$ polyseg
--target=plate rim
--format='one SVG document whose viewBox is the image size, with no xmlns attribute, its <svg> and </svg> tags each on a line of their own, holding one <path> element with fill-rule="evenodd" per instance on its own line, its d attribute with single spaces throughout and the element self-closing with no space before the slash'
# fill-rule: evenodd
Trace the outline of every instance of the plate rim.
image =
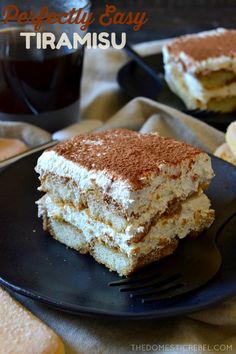
<svg viewBox="0 0 236 354">
<path fill-rule="evenodd" d="M 228 293 L 222 297 L 215 298 L 215 301 L 208 301 L 208 302 L 198 306 L 191 307 L 191 309 L 184 309 L 184 306 L 178 308 L 173 310 L 169 306 L 165 311 L 160 313 L 159 310 L 154 310 L 150 312 L 127 313 L 108 310 L 101 310 L 101 309 L 77 305 L 75 310 L 75 305 L 72 305 L 62 302 L 59 303 L 54 300 L 43 295 L 38 295 L 33 291 L 29 291 L 9 283 L 0 276 L 0 285 L 18 294 L 35 301 L 49 306 L 53 309 L 72 314 L 77 315 L 83 315 L 87 317 L 100 318 L 117 319 L 124 320 L 133 320 L 162 319 L 171 318 L 179 316 L 189 315 L 203 310 L 211 307 L 227 300 L 235 296 L 236 294 L 236 288 Z M 192 294 L 196 295 L 197 291 Z M 205 287 L 209 286 L 206 283 Z"/>
<path fill-rule="evenodd" d="M 221 295 L 215 296 L 213 300 L 209 300 L 197 306 L 190 306 L 186 308 L 184 305 L 172 308 L 168 306 L 164 311 L 160 312 L 160 309 L 153 309 L 152 311 L 144 312 L 126 312 L 114 311 L 106 309 L 100 309 L 96 307 L 90 307 L 62 302 L 46 296 L 38 292 L 33 291 L 11 283 L 0 274 L 0 284 L 4 287 L 16 293 L 24 296 L 38 302 L 43 303 L 57 310 L 77 315 L 82 315 L 92 317 L 102 318 L 135 320 L 156 319 L 161 319 L 174 317 L 184 315 L 186 315 L 200 311 L 222 302 L 236 295 L 236 285 L 227 290 L 223 296 Z M 8 166 L 0 172 L 4 173 L 9 169 L 14 169 L 14 164 L 20 164 L 22 160 L 32 157 L 40 153 L 37 152 L 20 160 L 13 164 Z M 236 171 L 236 167 L 231 164 L 230 163 L 210 154 L 209 155 L 214 159 L 219 161 L 224 164 L 228 165 Z M 198 290 L 194 291 L 193 294 L 189 294 L 189 296 L 196 296 L 198 291 L 208 287 L 211 282 L 210 282 Z"/>
</svg>

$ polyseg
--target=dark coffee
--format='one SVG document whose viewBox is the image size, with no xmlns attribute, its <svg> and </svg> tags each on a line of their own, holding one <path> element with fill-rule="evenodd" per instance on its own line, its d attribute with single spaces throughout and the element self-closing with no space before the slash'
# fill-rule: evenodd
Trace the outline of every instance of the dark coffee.
<svg viewBox="0 0 236 354">
<path fill-rule="evenodd" d="M 8 30 L 0 31 L 0 119 L 20 121 L 25 121 L 42 127 L 50 131 L 54 131 L 66 126 L 74 122 L 78 119 L 78 104 L 80 96 L 80 84 L 82 72 L 83 60 L 83 48 L 72 52 L 67 49 L 59 50 L 41 50 L 37 49 L 32 40 L 32 47 L 29 51 L 25 47 L 25 40 L 20 35 L 21 30 L 12 28 Z"/>
</svg>

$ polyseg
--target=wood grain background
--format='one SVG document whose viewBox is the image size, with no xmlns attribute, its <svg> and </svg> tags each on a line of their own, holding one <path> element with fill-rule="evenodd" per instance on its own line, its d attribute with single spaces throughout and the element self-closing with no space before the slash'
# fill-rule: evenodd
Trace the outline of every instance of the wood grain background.
<svg viewBox="0 0 236 354">
<path fill-rule="evenodd" d="M 93 0 L 92 7 L 94 12 L 97 17 L 104 11 L 106 4 L 115 4 L 120 11 L 148 11 L 149 22 L 138 32 L 134 32 L 129 26 L 111 26 L 105 30 L 112 33 L 114 31 L 119 33 L 123 31 L 127 32 L 129 42 L 134 43 L 145 41 L 172 37 L 186 33 L 191 33 L 218 27 L 232 28 L 236 27 L 236 0 L 125 0 Z M 98 25 L 96 20 L 96 24 L 92 26 L 91 30 L 98 32 L 105 29 Z"/>
</svg>

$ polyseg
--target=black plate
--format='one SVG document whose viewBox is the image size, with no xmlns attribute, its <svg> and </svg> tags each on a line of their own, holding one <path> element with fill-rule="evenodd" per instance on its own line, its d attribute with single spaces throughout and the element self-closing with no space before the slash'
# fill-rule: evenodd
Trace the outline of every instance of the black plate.
<svg viewBox="0 0 236 354">
<path fill-rule="evenodd" d="M 107 283 L 121 279 L 117 274 L 96 263 L 90 256 L 81 255 L 74 251 L 53 240 L 49 234 L 43 231 L 41 222 L 38 218 L 35 202 L 41 195 L 37 190 L 38 181 L 34 168 L 39 155 L 38 153 L 21 160 L 0 173 L 0 262 L 0 282 L 7 287 L 19 293 L 54 306 L 59 309 L 78 314 L 127 318 L 162 318 L 196 311 L 236 294 L 236 264 L 235 259 L 236 239 L 235 235 L 236 223 L 236 217 L 224 228 L 219 237 L 219 247 L 223 257 L 223 264 L 219 273 L 208 285 L 192 294 L 180 299 L 174 299 L 153 304 L 142 304 L 139 300 L 131 299 L 127 293 L 120 293 L 117 288 L 109 287 Z M 213 164 L 216 175 L 208 193 L 217 212 L 221 209 L 236 196 L 236 169 L 231 165 L 213 157 Z M 158 262 L 152 266 L 158 268 Z"/>
<path fill-rule="evenodd" d="M 186 107 L 182 100 L 179 99 L 169 88 L 164 79 L 164 69 L 162 55 L 163 54 L 159 53 L 154 55 L 145 57 L 146 61 L 154 68 L 159 75 L 160 80 L 163 86 L 163 90 L 159 93 L 159 87 L 156 81 L 145 72 L 135 61 L 131 61 L 120 69 L 117 79 L 120 86 L 124 91 L 127 94 L 133 98 L 143 96 L 141 97 L 146 97 L 164 104 L 168 105 L 181 111 L 186 111 Z M 234 111 L 233 113 L 223 114 L 219 114 L 208 117 L 200 118 L 205 122 L 221 130 L 225 130 L 230 123 L 236 120 L 236 114 Z"/>
</svg>

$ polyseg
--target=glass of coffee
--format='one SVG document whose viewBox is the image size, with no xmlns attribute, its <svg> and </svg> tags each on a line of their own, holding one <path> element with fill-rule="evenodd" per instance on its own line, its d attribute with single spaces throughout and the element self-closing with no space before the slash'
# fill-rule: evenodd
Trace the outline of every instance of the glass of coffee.
<svg viewBox="0 0 236 354">
<path fill-rule="evenodd" d="M 40 26 L 36 30 L 35 25 L 36 17 L 42 10 L 42 2 L 37 0 L 31 2 L 15 0 L 11 18 L 7 9 L 8 2 L 4 0 L 0 6 L 1 13 L 0 42 L 0 120 L 9 121 L 21 121 L 33 124 L 49 131 L 53 132 L 78 121 L 79 114 L 80 87 L 82 72 L 84 51 L 83 44 L 79 44 L 76 48 L 62 44 L 60 48 L 54 48 L 50 45 L 45 44 L 45 40 L 50 42 L 50 38 L 54 36 L 56 45 L 63 34 L 73 43 L 73 36 L 76 31 L 82 39 L 87 30 L 81 29 L 81 24 L 72 19 L 76 17 L 84 19 L 89 16 L 90 4 L 88 0 L 73 1 L 47 1 L 48 11 L 44 11 Z M 48 23 L 55 22 L 55 14 L 64 14 L 65 20 L 72 9 L 75 9 L 71 14 L 69 23 Z M 26 45 L 26 33 L 30 40 L 30 50 Z M 6 24 L 6 13 L 10 18 Z M 48 33 L 47 37 L 42 38 L 43 33 Z M 51 14 L 49 21 L 45 17 Z M 22 22 L 19 22 L 19 16 L 22 16 Z M 18 17 L 15 15 L 18 8 Z M 80 17 L 77 15 L 80 10 Z"/>
</svg>

